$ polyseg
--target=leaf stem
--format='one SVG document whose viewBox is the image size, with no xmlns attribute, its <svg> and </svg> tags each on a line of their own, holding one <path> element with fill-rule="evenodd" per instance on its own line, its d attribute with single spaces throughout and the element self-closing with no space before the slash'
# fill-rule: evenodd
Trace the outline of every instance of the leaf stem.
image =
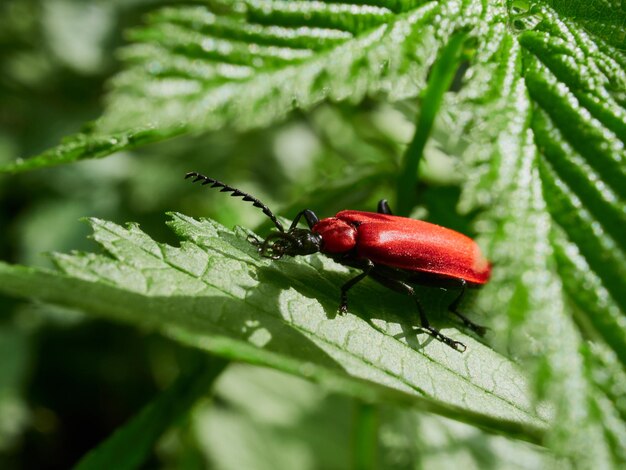
<svg viewBox="0 0 626 470">
<path fill-rule="evenodd" d="M 97 447 L 86 454 L 74 468 L 78 470 L 85 469 L 132 469 L 141 467 L 148 457 L 156 442 L 164 432 L 185 415 L 197 401 L 201 397 L 207 394 L 215 380 L 221 373 L 229 362 L 220 358 L 212 357 L 207 361 L 203 359 L 190 370 L 182 374 L 173 385 L 144 407 L 142 410 Z"/>
<path fill-rule="evenodd" d="M 368 470 L 377 468 L 378 434 L 379 424 L 378 409 L 377 405 L 363 402 L 357 402 L 357 407 L 355 411 L 353 442 L 353 468 L 356 470 Z"/>
<path fill-rule="evenodd" d="M 415 205 L 416 197 L 415 189 L 417 184 L 419 163 L 423 156 L 425 146 L 431 132 L 435 118 L 439 110 L 444 94 L 450 87 L 463 56 L 463 52 L 466 39 L 466 33 L 462 31 L 454 34 L 444 47 L 433 65 L 423 96 L 421 108 L 417 116 L 415 133 L 404 155 L 402 170 L 398 178 L 396 207 L 399 215 L 407 216 Z"/>
</svg>

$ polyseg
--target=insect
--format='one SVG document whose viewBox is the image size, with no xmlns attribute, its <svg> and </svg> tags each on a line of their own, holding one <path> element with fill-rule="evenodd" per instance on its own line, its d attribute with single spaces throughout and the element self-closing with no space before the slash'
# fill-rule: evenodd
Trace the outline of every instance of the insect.
<svg viewBox="0 0 626 470">
<path fill-rule="evenodd" d="M 189 172 L 185 177 L 220 190 L 254 204 L 273 222 L 277 229 L 262 241 L 251 235 L 250 239 L 262 256 L 277 260 L 285 255 L 290 256 L 305 255 L 321 252 L 343 265 L 362 270 L 360 274 L 350 279 L 341 286 L 339 312 L 343 314 L 348 311 L 348 292 L 355 284 L 368 277 L 397 292 L 410 296 L 415 302 L 423 331 L 458 351 L 463 352 L 467 349 L 463 343 L 453 340 L 431 326 L 412 284 L 459 289 L 459 293 L 447 308 L 469 328 L 483 336 L 485 328 L 474 323 L 457 310 L 467 288 L 479 287 L 488 282 L 492 266 L 483 256 L 477 244 L 471 239 L 455 231 L 433 224 L 417 220 L 393 215 L 386 200 L 380 200 L 376 213 L 351 210 L 344 210 L 329 218 L 319 219 L 313 211 L 306 209 L 299 212 L 287 230 L 267 206 L 253 196 L 219 181 L 195 172 Z M 306 221 L 309 229 L 297 228 L 302 218 Z"/>
</svg>

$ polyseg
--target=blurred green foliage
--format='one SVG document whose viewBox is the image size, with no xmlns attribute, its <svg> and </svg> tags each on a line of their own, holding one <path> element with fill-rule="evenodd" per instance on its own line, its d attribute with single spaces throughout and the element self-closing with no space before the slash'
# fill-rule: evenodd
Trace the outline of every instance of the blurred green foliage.
<svg viewBox="0 0 626 470">
<path fill-rule="evenodd" d="M 395 122 L 404 128 L 399 138 L 407 140 L 412 129 L 401 111 L 368 101 L 357 108 L 326 106 L 271 129 L 240 134 L 226 132 L 171 141 L 104 159 L 11 176 L 0 175 L 0 259 L 14 263 L 50 267 L 46 252 L 90 249 L 89 228 L 78 220 L 87 215 L 118 221 L 135 220 L 156 239 L 177 243 L 164 225 L 164 211 L 173 210 L 217 218 L 228 226 L 238 224 L 253 227 L 264 220 L 256 209 L 227 198 L 212 198 L 181 181 L 185 171 L 212 168 L 223 179 L 243 187 L 275 207 L 290 206 L 292 213 L 306 203 L 326 214 L 347 206 L 374 204 L 378 196 L 371 187 L 314 195 L 315 200 L 307 200 L 309 189 L 325 179 L 340 176 L 342 166 L 352 169 L 382 167 L 391 175 L 399 144 L 387 134 Z M 170 383 L 180 366 L 178 347 L 162 339 L 106 323 L 87 320 L 79 314 L 46 305 L 33 306 L 0 296 L 0 347 L 2 354 L 0 393 L 0 465 L 4 468 L 66 468 L 120 425 L 161 388 Z M 116 71 L 115 51 L 123 42 L 122 31 L 139 22 L 142 15 L 158 2 L 144 1 L 120 2 L 42 1 L 8 0 L 0 6 L 0 164 L 43 151 L 101 114 L 106 80 Z M 300 462 L 305 451 L 309 465 L 314 455 L 341 466 L 349 465 L 349 438 L 344 431 L 334 439 L 306 444 L 308 438 L 290 438 L 297 448 L 293 462 Z M 335 416 L 336 400 L 326 405 L 318 398 L 309 405 L 328 415 L 327 424 L 318 425 L 315 434 L 326 435 L 327 429 L 348 428 L 352 419 L 347 408 Z M 194 439 L 184 445 L 172 436 L 159 452 L 166 461 L 183 461 L 190 448 L 198 446 Z M 434 202 L 441 206 L 441 218 L 447 218 L 459 195 L 455 187 L 432 187 Z M 283 437 L 262 426 L 256 430 L 275 448 L 275 457 L 289 447 L 282 448 Z M 223 418 L 226 425 L 243 426 L 250 412 L 229 410 Z M 231 448 L 206 457 L 224 460 L 223 468 L 235 468 L 227 455 L 237 456 L 241 449 Z M 280 396 L 298 392 L 304 383 L 282 378 Z M 433 161 L 432 181 L 446 180 L 448 173 L 434 166 L 451 163 Z M 245 446 L 253 427 L 229 445 Z M 369 179 L 387 195 L 390 181 Z M 290 417 L 282 425 L 286 430 L 302 426 Z M 452 218 L 447 225 L 467 228 L 460 218 Z M 321 393 L 307 385 L 311 397 Z M 333 460 L 337 448 L 344 457 Z"/>
<path fill-rule="evenodd" d="M 618 234 L 625 218 L 618 206 L 622 194 L 625 88 L 623 52 L 623 12 L 603 11 L 603 2 L 509 1 L 510 16 L 504 33 L 497 27 L 481 34 L 506 37 L 494 52 L 486 39 L 478 67 L 467 72 L 475 87 L 463 88 L 464 64 L 446 97 L 420 161 L 417 216 L 477 236 L 501 265 L 483 309 L 494 313 L 495 347 L 529 366 L 538 394 L 555 401 L 562 420 L 543 448 L 459 422 L 392 404 L 365 406 L 357 400 L 274 370 L 238 364 L 228 367 L 215 383 L 215 392 L 174 423 L 143 463 L 146 468 L 350 468 L 361 462 L 353 453 L 371 439 L 372 468 L 550 468 L 590 446 L 606 467 L 625 460 L 624 416 L 623 313 L 619 310 L 623 245 Z M 330 72 L 311 81 L 310 95 L 294 97 L 287 114 L 279 92 L 260 79 L 252 93 L 268 110 L 253 100 L 220 108 L 217 119 L 205 110 L 204 93 L 225 84 L 189 63 L 159 65 L 157 59 L 181 48 L 191 55 L 199 53 L 170 29 L 187 27 L 201 34 L 268 41 L 312 40 L 269 35 L 245 24 L 240 31 L 227 20 L 206 26 L 204 8 L 154 10 L 158 6 L 178 3 L 154 1 L 4 0 L 0 6 L 0 166 L 23 171 L 15 174 L 0 173 L 0 261 L 47 268 L 53 267 L 45 252 L 96 251 L 82 217 L 136 222 L 155 240 L 176 245 L 180 242 L 165 225 L 167 210 L 213 218 L 228 227 L 240 225 L 265 233 L 271 228 L 258 210 L 237 200 L 208 193 L 185 183 L 181 177 L 189 170 L 202 171 L 256 195 L 282 216 L 291 217 L 305 206 L 324 216 L 348 207 L 370 211 L 378 199 L 396 193 L 396 180 L 421 102 L 414 97 L 425 83 L 437 48 L 447 35 L 423 18 L 425 32 L 403 49 L 380 41 L 396 54 L 379 68 L 369 66 L 376 49 L 349 47 L 341 57 L 359 56 L 352 68 L 330 59 Z M 47 304 L 29 303 L 0 295 L 0 468 L 68 468 L 117 429 L 130 436 L 145 417 L 165 416 L 177 383 L 204 355 L 145 329 L 124 327 Z M 357 36 L 376 23 L 423 2 L 388 1 L 389 11 L 371 9 L 360 15 L 312 13 L 308 18 L 341 26 Z M 299 13 L 280 2 L 249 1 L 247 14 L 220 0 L 210 0 L 213 11 L 251 17 L 260 24 L 297 22 Z M 262 74 L 288 60 L 273 49 L 242 47 L 228 53 L 211 49 L 215 61 L 254 63 Z M 200 77 L 201 91 L 182 98 L 170 115 L 158 111 L 170 103 L 169 88 L 148 85 L 193 73 Z M 151 112 L 161 130 L 131 144 L 109 145 L 111 131 L 131 132 Z M 71 155 L 67 161 L 104 155 L 123 148 L 110 157 L 25 172 L 22 158 L 43 153 L 43 166 L 57 164 L 55 156 Z M 320 52 L 350 35 L 321 38 L 310 49 Z M 573 423 L 596 434 L 579 445 Z M 405 69 L 393 69 L 408 52 L 417 54 Z M 54 148 L 65 136 L 82 135 L 70 146 Z M 543 158 L 529 168 L 524 157 L 537 153 Z M 537 338 L 550 338 L 558 328 L 554 344 L 537 345 Z M 395 96 L 391 105 L 379 96 L 381 89 Z M 603 177 L 618 199 L 606 197 Z M 297 88 L 300 82 L 287 80 L 280 85 Z M 78 141 L 79 153 L 64 152 Z M 104 136 L 101 153 L 93 143 Z M 497 313 L 506 302 L 508 318 Z M 136 46 L 115 52 L 130 40 Z M 535 186 L 540 172 L 544 191 Z M 164 136 L 188 134 L 160 142 Z M 575 108 L 572 95 L 584 108 Z"/>
</svg>

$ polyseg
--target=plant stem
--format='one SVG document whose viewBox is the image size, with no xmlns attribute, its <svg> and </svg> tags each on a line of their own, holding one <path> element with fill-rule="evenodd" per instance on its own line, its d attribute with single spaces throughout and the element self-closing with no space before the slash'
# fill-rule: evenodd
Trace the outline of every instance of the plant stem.
<svg viewBox="0 0 626 470">
<path fill-rule="evenodd" d="M 423 156 L 425 146 L 431 132 L 435 118 L 439 110 L 444 94 L 450 87 L 462 59 L 466 36 L 466 32 L 456 32 L 441 51 L 432 68 L 424 93 L 420 110 L 417 117 L 415 133 L 404 155 L 402 170 L 398 178 L 396 207 L 398 215 L 408 216 L 415 204 L 416 200 L 416 189 L 418 177 L 418 165 Z"/>
</svg>

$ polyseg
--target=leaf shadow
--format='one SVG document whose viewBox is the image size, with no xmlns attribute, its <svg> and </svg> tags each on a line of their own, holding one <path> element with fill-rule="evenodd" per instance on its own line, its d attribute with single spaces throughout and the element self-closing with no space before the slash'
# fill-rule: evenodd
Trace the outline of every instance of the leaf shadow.
<svg viewBox="0 0 626 470">
<path fill-rule="evenodd" d="M 370 279 L 365 279 L 351 289 L 349 299 L 349 314 L 359 317 L 379 332 L 385 333 L 386 328 L 380 325 L 394 324 L 399 326 L 400 331 L 390 335 L 397 340 L 405 340 L 408 346 L 417 351 L 436 340 L 421 329 L 419 315 L 412 300 L 381 285 Z M 324 264 L 317 256 L 313 256 L 308 263 L 287 261 L 274 263 L 257 269 L 256 273 L 261 284 L 271 284 L 280 289 L 294 289 L 304 297 L 317 300 L 325 312 L 326 319 L 333 320 L 337 319 L 340 299 L 340 286 L 358 273 L 352 270 L 348 273 L 335 271 L 323 271 Z M 432 325 L 438 328 L 445 327 L 453 327 L 475 338 L 480 338 L 464 328 L 460 322 L 455 321 L 447 311 L 447 307 L 458 291 L 429 287 L 416 286 L 420 300 L 427 312 Z"/>
</svg>

